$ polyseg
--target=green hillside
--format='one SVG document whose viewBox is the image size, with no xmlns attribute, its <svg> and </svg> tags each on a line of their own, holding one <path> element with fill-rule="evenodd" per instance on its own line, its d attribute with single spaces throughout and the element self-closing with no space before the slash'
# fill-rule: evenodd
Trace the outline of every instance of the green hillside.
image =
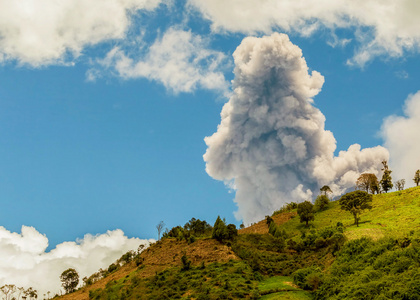
<svg viewBox="0 0 420 300">
<path fill-rule="evenodd" d="M 114 267 L 103 273 L 101 279 L 86 285 L 73 294 L 64 295 L 63 299 L 295 299 L 420 299 L 420 187 L 373 196 L 372 209 L 362 213 L 358 228 L 354 223 L 354 218 L 349 212 L 341 210 L 338 201 L 330 202 L 326 209 L 315 213 L 313 221 L 306 228 L 294 211 L 282 212 L 288 218 L 278 218 L 278 214 L 273 217 L 274 223 L 270 227 L 270 233 L 266 233 L 268 225 L 266 219 L 254 225 L 256 229 L 251 234 L 249 229 L 245 229 L 237 236 L 230 225 L 225 228 L 231 231 L 218 241 L 212 237 L 211 227 L 199 232 L 191 224 L 173 229 L 160 241 L 136 256 L 127 265 Z"/>
<path fill-rule="evenodd" d="M 385 236 L 393 236 L 403 234 L 413 230 L 420 230 L 420 188 L 416 187 L 400 191 L 377 195 L 373 195 L 372 209 L 362 213 L 359 228 L 353 225 L 354 221 L 353 216 L 348 212 L 341 210 L 338 201 L 334 201 L 330 202 L 328 209 L 317 213 L 313 222 L 311 222 L 311 227 L 317 229 L 333 225 L 340 221 L 346 227 L 345 234 L 349 239 L 355 239 L 364 236 L 368 236 L 374 239 L 378 239 Z M 294 218 L 282 226 L 285 230 L 295 235 L 305 227 L 299 223 L 299 218 Z"/>
</svg>

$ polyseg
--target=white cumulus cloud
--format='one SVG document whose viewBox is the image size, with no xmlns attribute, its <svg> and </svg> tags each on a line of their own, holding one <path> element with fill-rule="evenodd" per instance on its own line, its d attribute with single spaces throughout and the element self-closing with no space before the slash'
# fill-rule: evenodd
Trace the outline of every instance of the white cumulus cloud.
<svg viewBox="0 0 420 300">
<path fill-rule="evenodd" d="M 326 28 L 331 31 L 334 45 L 344 45 L 349 42 L 348 38 L 343 38 L 341 42 L 336 40 L 335 29 L 348 29 L 354 33 L 353 39 L 357 41 L 358 45 L 354 57 L 350 59 L 349 63 L 362 66 L 376 56 L 385 54 L 395 58 L 401 56 L 405 50 L 417 52 L 420 48 L 420 2 L 416 0 L 403 0 L 399 1 L 389 0 L 336 0 L 332 1 L 328 0 L 313 1 L 301 0 L 284 0 L 280 1 L 272 0 L 250 0 L 246 1 L 236 0 L 227 1 L 219 0 L 188 0 L 189 6 L 195 8 L 207 19 L 211 21 L 213 30 L 220 31 L 240 32 L 249 34 L 259 32 L 268 33 L 280 29 L 287 32 L 296 32 L 306 36 L 310 35 L 315 32 Z"/>
<path fill-rule="evenodd" d="M 207 173 L 214 178 L 225 182 L 236 191 L 235 201 L 238 206 L 237 218 L 242 218 L 247 223 L 258 220 L 289 202 L 309 200 L 318 193 L 321 186 L 328 184 L 337 195 L 354 185 L 359 174 L 366 171 L 377 173 L 381 165 L 381 161 L 388 158 L 388 151 L 381 146 L 361 150 L 360 145 L 351 145 L 347 151 L 341 151 L 335 158 L 336 141 L 332 133 L 325 129 L 325 117 L 313 104 L 312 98 L 319 93 L 324 82 L 323 76 L 315 70 L 309 75 L 307 65 L 300 48 L 291 43 L 287 35 L 275 33 L 270 36 L 259 38 L 250 37 L 244 39 L 233 55 L 235 63 L 232 98 L 224 105 L 221 114 L 221 122 L 213 136 L 204 138 L 208 148 L 204 156 Z"/>
<path fill-rule="evenodd" d="M 112 39 L 123 39 L 131 22 L 130 15 L 138 10 L 153 10 L 160 4 L 161 0 L 62 0 L 22 0 L 18 1 L 0 0 L 0 61 L 15 60 L 21 64 L 25 64 L 37 67 L 44 65 L 67 63 L 71 62 L 73 58 L 80 55 L 84 47 Z"/>
<path fill-rule="evenodd" d="M 389 150 L 391 155 L 390 164 L 391 170 L 394 172 L 390 175 L 396 180 L 405 179 L 407 186 L 414 186 L 414 181 L 413 180 L 416 170 L 420 169 L 420 141 L 419 137 L 420 123 L 420 90 L 415 94 L 411 95 L 406 99 L 404 107 L 404 116 L 398 116 L 394 115 L 385 119 L 381 129 L 381 133 L 384 139 L 384 144 Z"/>
<path fill-rule="evenodd" d="M 122 256 L 125 253 L 131 250 L 136 250 L 140 244 L 148 246 L 151 241 L 134 238 L 129 238 L 124 235 L 123 231 L 119 230 L 107 231 L 107 233 L 94 236 L 89 234 L 85 235 L 84 238 L 75 242 L 65 242 L 58 245 L 51 251 L 46 252 L 48 245 L 48 238 L 32 227 L 22 226 L 21 233 L 11 232 L 0 226 L 0 286 L 7 284 L 14 284 L 25 288 L 32 287 L 38 290 L 40 296 L 50 290 L 52 294 L 58 293 L 61 288 L 61 282 L 59 277 L 63 271 L 69 268 L 74 268 L 79 273 L 80 281 L 85 276 L 89 276 L 97 271 L 101 268 L 105 268 Z"/>
<path fill-rule="evenodd" d="M 117 47 L 111 50 L 104 59 L 98 61 L 98 66 L 91 69 L 88 73 L 88 79 L 92 80 L 101 75 L 103 69 L 114 70 L 118 76 L 126 79 L 139 78 L 145 78 L 159 82 L 164 85 L 167 89 L 175 93 L 184 92 L 192 92 L 198 88 L 219 91 L 227 95 L 229 86 L 221 70 L 229 63 L 225 54 L 221 52 L 209 49 L 207 41 L 199 36 L 187 31 L 170 28 L 159 38 L 151 45 L 145 54 L 135 58 L 130 57 L 121 49 Z"/>
</svg>

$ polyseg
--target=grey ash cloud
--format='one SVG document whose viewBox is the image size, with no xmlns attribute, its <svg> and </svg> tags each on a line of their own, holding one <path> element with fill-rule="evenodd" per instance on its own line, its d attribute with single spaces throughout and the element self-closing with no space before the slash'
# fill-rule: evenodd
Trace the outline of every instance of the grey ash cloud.
<svg viewBox="0 0 420 300">
<path fill-rule="evenodd" d="M 233 54 L 235 63 L 232 98 L 224 105 L 221 114 L 221 122 L 213 135 L 204 139 L 208 147 L 204 157 L 207 173 L 215 179 L 224 181 L 229 187 L 236 191 L 235 201 L 238 207 L 235 216 L 247 223 L 258 220 L 289 202 L 310 200 L 323 184 L 329 184 L 336 195 L 353 186 L 358 175 L 365 171 L 378 173 L 382 159 L 388 159 L 388 151 L 381 146 L 362 150 L 358 144 L 350 146 L 347 151 L 342 151 L 335 158 L 336 141 L 332 133 L 325 129 L 325 116 L 313 104 L 313 99 L 321 90 L 325 78 L 317 71 L 308 72 L 308 67 L 299 47 L 291 43 L 287 35 L 275 33 L 270 36 L 259 38 L 251 37 L 245 38 Z"/>
</svg>

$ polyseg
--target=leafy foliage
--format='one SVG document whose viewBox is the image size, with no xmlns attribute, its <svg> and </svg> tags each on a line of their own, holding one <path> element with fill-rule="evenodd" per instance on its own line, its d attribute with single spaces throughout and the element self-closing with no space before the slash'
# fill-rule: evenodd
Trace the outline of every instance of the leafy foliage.
<svg viewBox="0 0 420 300">
<path fill-rule="evenodd" d="M 107 299 L 197 299 L 258 299 L 259 295 L 256 278 L 254 273 L 248 265 L 243 262 L 237 261 L 231 261 L 223 264 L 217 263 L 201 266 L 182 270 L 175 268 L 169 269 L 159 273 L 149 278 L 143 279 L 139 276 L 138 271 L 118 281 L 111 281 L 105 289 L 99 289 L 90 292 L 89 298 L 98 300 Z"/>
<path fill-rule="evenodd" d="M 376 242 L 366 237 L 348 242 L 339 253 L 338 257 L 333 264 L 330 272 L 324 273 L 321 284 L 315 294 L 315 299 L 420 299 L 420 248 L 419 239 L 412 236 L 397 239 L 387 237 Z"/>
<path fill-rule="evenodd" d="M 359 176 L 359 177 L 356 182 L 356 187 L 361 190 L 363 190 L 367 192 L 371 192 L 372 194 L 380 192 L 379 191 L 379 183 L 377 178 L 375 174 L 369 173 L 364 173 Z"/>
<path fill-rule="evenodd" d="M 304 222 L 306 223 L 306 227 L 308 227 L 308 222 L 314 220 L 314 216 L 313 205 L 311 202 L 307 201 L 301 203 L 299 203 L 297 207 L 297 212 L 300 218 L 300 223 Z"/>
<path fill-rule="evenodd" d="M 66 292 L 67 293 L 69 293 L 74 292 L 79 282 L 79 276 L 76 270 L 72 268 L 70 268 L 66 270 L 61 274 L 60 278 L 62 282 L 62 285 Z"/>
<path fill-rule="evenodd" d="M 342 210 L 345 210 L 350 212 L 353 214 L 356 226 L 359 226 L 360 215 L 363 210 L 372 208 L 371 201 L 372 203 L 372 195 L 371 195 L 364 191 L 353 191 L 342 196 L 339 201 Z"/>
<path fill-rule="evenodd" d="M 328 196 L 324 195 L 320 195 L 316 198 L 314 207 L 315 211 L 319 211 L 324 210 L 328 207 L 329 203 L 329 199 Z"/>
<path fill-rule="evenodd" d="M 331 188 L 327 185 L 324 185 L 324 186 L 320 188 L 321 193 L 323 193 L 323 195 L 327 196 L 327 193 L 332 193 L 332 192 Z"/>
<path fill-rule="evenodd" d="M 393 188 L 392 178 L 390 174 L 392 173 L 387 164 L 387 161 L 382 161 L 383 167 L 383 173 L 384 171 L 382 178 L 380 182 L 380 184 L 382 188 L 386 193 Z"/>
<path fill-rule="evenodd" d="M 184 240 L 190 243 L 194 242 L 196 237 L 207 237 L 211 236 L 212 232 L 212 227 L 206 221 L 198 219 L 193 218 L 182 227 L 178 226 L 174 227 L 170 230 L 163 233 L 163 238 L 175 238 L 178 240 Z"/>
<path fill-rule="evenodd" d="M 289 203 L 285 205 L 278 210 L 274 211 L 272 215 L 275 216 L 275 215 L 280 214 L 286 212 L 292 211 L 292 210 L 297 208 L 298 204 L 294 202 L 290 202 L 292 203 Z"/>
<path fill-rule="evenodd" d="M 235 225 L 233 224 L 226 225 L 225 221 L 220 218 L 220 216 L 218 216 L 213 227 L 212 235 L 212 239 L 213 238 L 219 241 L 228 240 L 232 240 L 236 237 L 238 233 Z"/>
</svg>

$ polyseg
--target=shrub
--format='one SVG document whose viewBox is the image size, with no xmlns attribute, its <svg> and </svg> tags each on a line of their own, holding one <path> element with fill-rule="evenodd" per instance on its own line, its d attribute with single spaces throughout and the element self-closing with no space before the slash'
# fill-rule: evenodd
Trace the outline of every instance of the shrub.
<svg viewBox="0 0 420 300">
<path fill-rule="evenodd" d="M 315 202 L 315 206 L 314 207 L 315 211 L 320 211 L 324 210 L 328 207 L 329 203 L 329 198 L 325 195 L 320 195 L 316 198 Z"/>
<path fill-rule="evenodd" d="M 183 271 L 187 271 L 188 270 L 191 268 L 191 262 L 188 258 L 185 253 L 184 253 L 182 257 L 181 258 L 182 266 L 181 270 Z"/>
</svg>

